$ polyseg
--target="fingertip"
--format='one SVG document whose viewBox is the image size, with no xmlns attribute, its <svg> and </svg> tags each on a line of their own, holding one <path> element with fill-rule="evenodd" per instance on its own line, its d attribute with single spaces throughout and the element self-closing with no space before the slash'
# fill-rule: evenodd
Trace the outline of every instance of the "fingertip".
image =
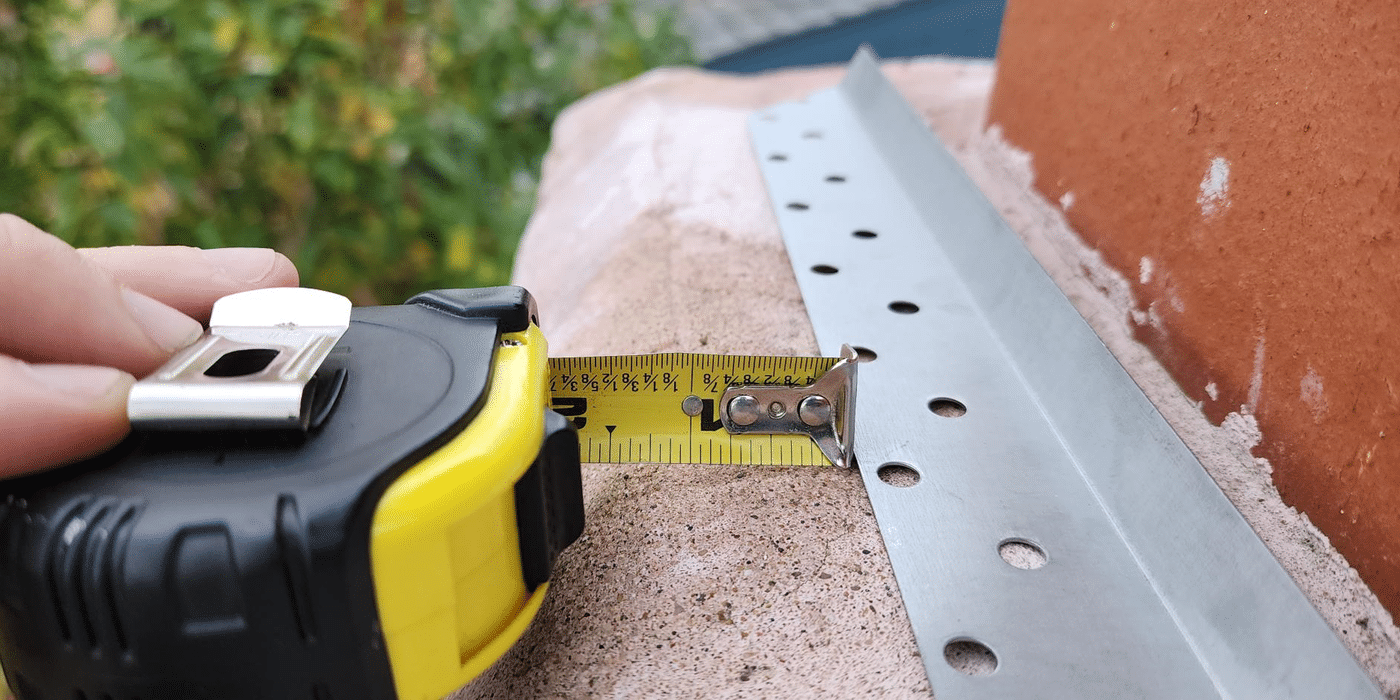
<svg viewBox="0 0 1400 700">
<path fill-rule="evenodd" d="M 25 236 L 37 233 L 47 236 L 48 235 L 26 220 L 11 213 L 5 212 L 0 214 L 0 244 L 7 246 L 15 244 L 15 236 Z"/>
<path fill-rule="evenodd" d="M 105 404 L 117 399 L 124 403 L 134 380 L 132 375 L 111 367 L 64 364 L 28 364 L 22 366 L 37 383 L 61 396 L 86 402 Z"/>
<path fill-rule="evenodd" d="M 280 252 L 274 252 L 275 257 L 273 270 L 269 277 L 269 283 L 264 286 L 270 287 L 295 287 L 300 285 L 299 272 L 292 261 Z"/>
<path fill-rule="evenodd" d="M 110 272 L 90 263 L 67 243 L 12 215 L 0 215 L 0 310 L 0 353 L 32 362 L 110 366 L 137 373 L 151 371 L 165 361 L 190 326 L 199 326 L 196 320 L 184 319 L 185 328 L 177 328 L 179 319 L 169 320 L 174 310 L 154 308 L 157 302 L 133 303 Z"/>
<path fill-rule="evenodd" d="M 0 358 L 0 377 L 5 387 L 0 406 L 0 479 L 64 465 L 99 454 L 120 442 L 131 431 L 126 411 L 127 398 L 135 380 L 132 375 L 107 367 L 80 365 L 29 365 L 7 358 Z"/>
<path fill-rule="evenodd" d="M 285 256 L 269 248 L 223 248 L 206 250 L 180 246 L 164 246 L 152 247 L 130 246 L 78 250 L 83 257 L 113 276 L 120 283 L 200 321 L 207 321 L 212 306 L 219 298 L 239 292 L 270 287 L 294 287 L 299 285 L 299 276 L 293 263 Z"/>
<path fill-rule="evenodd" d="M 291 260 L 281 253 L 271 249 L 257 249 L 269 253 L 270 262 L 263 274 L 259 277 L 248 282 L 250 289 L 257 289 L 279 287 L 295 287 L 299 285 L 299 273 Z"/>
<path fill-rule="evenodd" d="M 203 326 L 197 321 L 174 308 L 122 285 L 119 291 L 133 318 L 151 341 L 163 351 L 165 357 L 189 345 L 199 338 L 203 331 Z"/>
<path fill-rule="evenodd" d="M 202 250 L 201 254 L 208 263 L 217 268 L 237 283 L 251 289 L 271 287 L 296 286 L 298 279 L 297 271 L 288 258 L 272 249 L 266 248 L 218 248 Z"/>
</svg>

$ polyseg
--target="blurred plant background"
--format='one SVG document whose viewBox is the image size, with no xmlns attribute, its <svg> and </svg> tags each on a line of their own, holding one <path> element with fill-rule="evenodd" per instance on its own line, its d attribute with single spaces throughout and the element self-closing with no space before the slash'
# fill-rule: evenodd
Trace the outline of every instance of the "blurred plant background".
<svg viewBox="0 0 1400 700">
<path fill-rule="evenodd" d="M 77 246 L 160 244 L 275 247 L 294 259 L 305 284 L 348 294 L 358 303 L 396 303 L 425 288 L 503 284 L 530 210 L 552 121 L 570 101 L 658 65 L 690 62 L 690 50 L 668 16 L 622 3 L 569 0 L 0 0 L 0 210 L 16 213 Z"/>
</svg>

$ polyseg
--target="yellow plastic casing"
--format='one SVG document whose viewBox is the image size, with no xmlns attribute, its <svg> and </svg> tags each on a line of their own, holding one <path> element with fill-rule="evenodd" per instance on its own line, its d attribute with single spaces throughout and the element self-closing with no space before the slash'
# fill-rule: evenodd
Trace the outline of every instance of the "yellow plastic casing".
<svg viewBox="0 0 1400 700">
<path fill-rule="evenodd" d="M 378 611 L 399 700 L 440 700 L 484 671 L 518 639 L 535 615 L 547 590 L 543 583 L 532 594 L 525 589 L 516 522 L 514 486 L 537 457 L 543 440 L 548 373 L 546 340 L 534 324 L 524 332 L 505 334 L 496 352 L 484 406 L 461 433 L 399 477 L 387 490 L 377 507 L 372 524 L 371 561 Z"/>
</svg>

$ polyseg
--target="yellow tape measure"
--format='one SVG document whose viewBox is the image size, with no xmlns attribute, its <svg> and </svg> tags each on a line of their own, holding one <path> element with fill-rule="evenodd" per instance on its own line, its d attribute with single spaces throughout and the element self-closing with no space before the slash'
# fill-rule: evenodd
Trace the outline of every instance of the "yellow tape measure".
<svg viewBox="0 0 1400 700">
<path fill-rule="evenodd" d="M 582 534 L 585 508 L 580 461 L 850 466 L 856 367 L 849 347 L 839 359 L 678 354 L 550 359 L 533 301 L 524 289 L 438 290 L 396 307 L 351 308 L 349 300 L 312 289 L 246 291 L 220 300 L 204 337 L 132 389 L 127 410 L 138 433 L 128 444 L 84 463 L 0 484 L 0 560 L 32 563 L 1 571 L 0 658 L 11 673 L 19 699 L 72 697 L 185 697 L 193 687 L 212 700 L 315 695 L 348 700 L 443 698 L 487 668 L 519 638 L 541 607 L 558 553 Z M 250 352 L 264 356 L 264 365 L 214 371 Z"/>
<path fill-rule="evenodd" d="M 844 362 L 839 358 L 752 356 L 669 353 L 645 355 L 550 358 L 552 409 L 571 420 L 578 431 L 583 462 L 787 465 L 829 465 L 843 458 L 828 458 L 815 434 L 839 424 L 849 404 L 845 393 L 825 391 L 819 397 L 811 388 Z M 813 406 L 826 407 L 826 414 L 811 410 Z"/>
</svg>

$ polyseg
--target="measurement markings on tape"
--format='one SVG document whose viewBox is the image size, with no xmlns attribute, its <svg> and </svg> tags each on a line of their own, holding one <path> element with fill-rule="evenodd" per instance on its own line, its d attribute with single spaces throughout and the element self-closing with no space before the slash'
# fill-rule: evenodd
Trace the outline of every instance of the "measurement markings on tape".
<svg viewBox="0 0 1400 700">
<path fill-rule="evenodd" d="M 814 385 L 841 362 L 840 358 L 712 355 L 706 354 L 667 353 L 646 355 L 550 358 L 551 409 L 570 419 L 578 430 L 581 456 L 585 462 L 789 465 L 828 465 L 832 463 L 809 432 L 742 434 L 745 425 L 724 424 L 731 407 L 761 393 L 780 389 L 792 395 L 766 399 L 758 409 L 769 420 L 810 417 L 803 402 L 809 395 L 787 390 Z M 797 422 L 798 427 L 814 425 Z"/>
</svg>

